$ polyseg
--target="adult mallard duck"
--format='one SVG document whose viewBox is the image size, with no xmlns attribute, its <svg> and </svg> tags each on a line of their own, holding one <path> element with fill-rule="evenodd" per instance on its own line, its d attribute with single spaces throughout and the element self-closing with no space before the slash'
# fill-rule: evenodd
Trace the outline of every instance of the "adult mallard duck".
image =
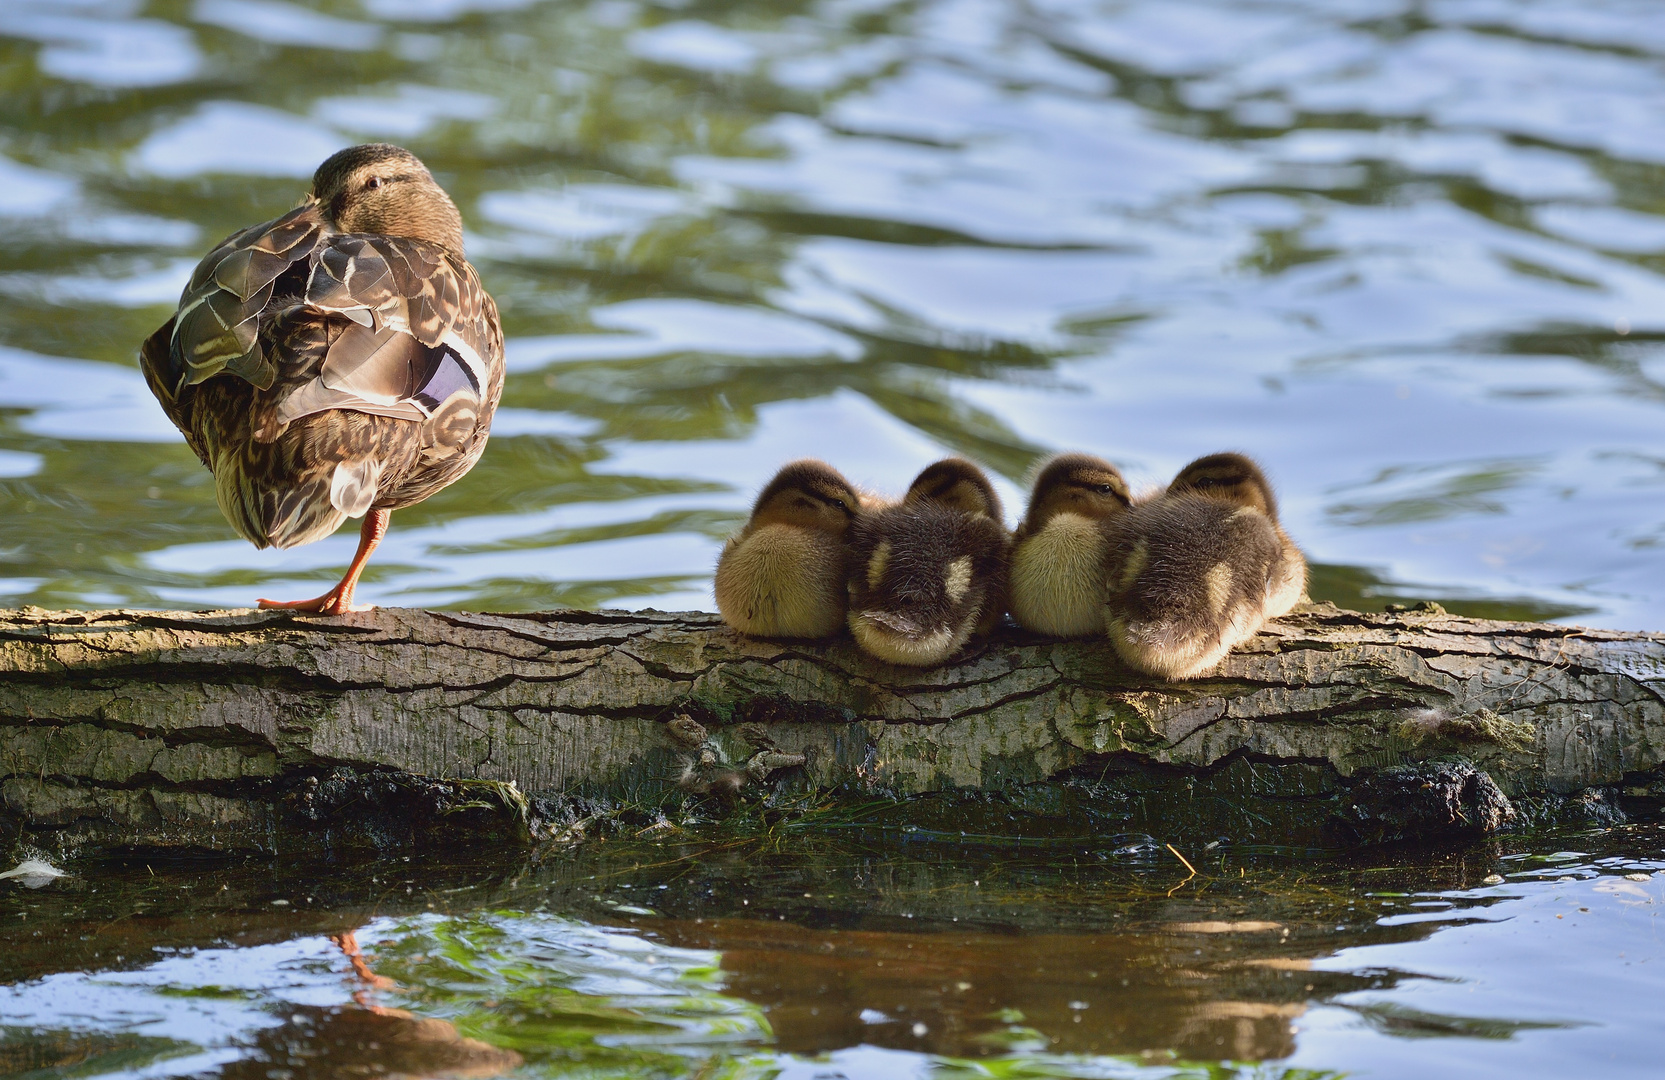
<svg viewBox="0 0 1665 1080">
<path fill-rule="evenodd" d="M 1235 646 L 1257 633 L 1267 620 L 1287 613 L 1305 593 L 1306 560 L 1279 524 L 1273 491 L 1257 464 L 1240 454 L 1224 453 L 1202 457 L 1184 468 L 1162 495 L 1104 522 L 1108 540 L 1106 630 L 1117 653 L 1134 668 L 1168 679 L 1191 679 L 1211 669 Z"/>
<path fill-rule="evenodd" d="M 505 376 L 503 339 L 496 306 L 464 256 L 461 215 L 419 159 L 399 147 L 372 143 L 342 150 L 318 166 L 310 192 L 296 210 L 230 236 L 202 260 L 182 296 L 177 313 L 141 346 L 141 366 L 154 395 L 215 479 L 218 504 L 235 531 L 259 548 L 299 546 L 329 535 L 348 517 L 363 517 L 358 551 L 339 584 L 316 599 L 258 604 L 330 614 L 353 610 L 353 591 L 368 558 L 385 533 L 391 511 L 418 503 L 465 475 L 482 454 Z"/>
<path fill-rule="evenodd" d="M 1070 453 L 1055 456 L 1044 463 L 1035 476 L 1027 515 L 1014 535 L 1010 589 L 1010 610 L 1016 622 L 1027 629 L 1056 637 L 1084 637 L 1101 633 L 1104 622 L 1104 560 L 1108 543 L 1101 523 L 1126 511 L 1131 504 L 1127 483 L 1114 465 L 1088 454 Z"/>
<path fill-rule="evenodd" d="M 862 498 L 846 478 L 828 464 L 814 460 L 800 460 L 786 464 L 759 494 L 747 525 L 726 543 L 716 569 L 714 590 L 719 610 L 727 624 L 743 633 L 762 636 L 816 638 L 833 636 L 844 626 L 846 606 L 845 579 L 849 530 L 862 506 Z"/>
<path fill-rule="evenodd" d="M 1004 526 L 999 498 L 981 469 L 964 459 L 946 459 L 927 467 L 912 483 L 902 503 L 859 516 L 852 531 L 848 623 L 858 645 L 876 658 L 900 665 L 927 666 L 945 662 L 974 637 L 990 632 L 1004 614 L 1010 537 Z"/>
</svg>

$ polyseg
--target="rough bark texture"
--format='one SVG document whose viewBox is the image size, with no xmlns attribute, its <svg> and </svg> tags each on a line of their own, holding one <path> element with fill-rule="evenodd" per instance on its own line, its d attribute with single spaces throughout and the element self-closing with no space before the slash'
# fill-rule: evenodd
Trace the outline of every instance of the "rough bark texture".
<svg viewBox="0 0 1665 1080">
<path fill-rule="evenodd" d="M 1655 807 L 1665 785 L 1665 636 L 1450 617 L 1435 607 L 1375 616 L 1318 605 L 1282 619 L 1227 659 L 1213 678 L 1163 685 L 1130 673 L 1099 641 L 1051 642 L 1008 629 L 949 667 L 916 671 L 872 662 L 846 640 L 814 644 L 744 639 L 707 614 L 561 612 L 503 615 L 385 609 L 328 619 L 277 612 L 0 612 L 0 827 L 35 844 L 280 850 L 296 844 L 397 843 L 468 829 L 534 840 L 605 820 L 640 825 L 749 811 L 770 822 L 795 813 L 925 830 L 1107 841 L 1118 833 L 1332 846 L 1491 830 L 1573 812 L 1599 821 Z"/>
</svg>

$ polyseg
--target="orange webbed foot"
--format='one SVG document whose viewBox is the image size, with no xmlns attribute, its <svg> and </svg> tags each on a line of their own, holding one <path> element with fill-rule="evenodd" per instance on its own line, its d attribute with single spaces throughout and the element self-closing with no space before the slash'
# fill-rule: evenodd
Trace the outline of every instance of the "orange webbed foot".
<svg viewBox="0 0 1665 1080">
<path fill-rule="evenodd" d="M 257 601 L 259 608 L 301 611 L 329 615 L 340 615 L 348 612 L 373 610 L 374 605 L 354 605 L 352 601 L 360 576 L 370 556 L 386 532 L 390 514 L 388 510 L 372 510 L 366 516 L 360 531 L 360 542 L 356 553 L 341 581 L 328 592 L 314 599 L 297 601 L 276 601 L 261 599 Z"/>
<path fill-rule="evenodd" d="M 350 594 L 342 594 L 338 589 L 330 592 L 312 599 L 295 601 L 277 601 L 266 599 L 258 599 L 257 604 L 260 609 L 292 610 L 327 615 L 340 615 L 348 612 L 374 610 L 374 605 L 352 604 Z"/>
</svg>

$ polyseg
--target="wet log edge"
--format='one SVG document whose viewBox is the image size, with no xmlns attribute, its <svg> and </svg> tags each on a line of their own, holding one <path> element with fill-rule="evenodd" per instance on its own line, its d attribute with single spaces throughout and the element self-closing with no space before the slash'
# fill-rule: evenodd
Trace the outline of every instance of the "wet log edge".
<svg viewBox="0 0 1665 1080">
<path fill-rule="evenodd" d="M 298 844 L 395 846 L 477 833 L 523 842 L 571 838 L 606 823 L 671 829 L 681 820 L 862 808 L 868 823 L 920 830 L 1098 840 L 1119 833 L 1333 846 L 1483 833 L 1571 814 L 1603 822 L 1657 810 L 1665 785 L 1665 635 L 1457 618 L 1432 605 L 1381 615 L 1313 605 L 1274 623 L 1203 680 L 1170 685 L 1131 673 L 1098 641 L 1049 641 L 1009 627 L 942 669 L 903 669 L 866 658 L 852 643 L 744 639 L 707 613 L 553 611 L 507 615 L 384 609 L 330 618 L 261 611 L 0 611 L 0 837 L 42 846 L 284 851 Z"/>
</svg>

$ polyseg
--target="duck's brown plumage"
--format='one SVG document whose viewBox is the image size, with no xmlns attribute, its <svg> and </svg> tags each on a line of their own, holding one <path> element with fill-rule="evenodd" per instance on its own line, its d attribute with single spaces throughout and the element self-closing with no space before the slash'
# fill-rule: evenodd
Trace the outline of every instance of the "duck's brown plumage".
<svg viewBox="0 0 1665 1080">
<path fill-rule="evenodd" d="M 1213 668 L 1234 647 L 1257 633 L 1267 620 L 1287 613 L 1305 592 L 1305 559 L 1278 523 L 1273 492 L 1258 466 L 1240 454 L 1215 454 L 1189 464 L 1162 495 L 1107 520 L 1105 627 L 1116 652 L 1134 668 L 1168 679 L 1191 679 Z"/>
<path fill-rule="evenodd" d="M 203 259 L 185 290 L 177 313 L 142 345 L 140 360 L 150 387 L 198 457 L 215 475 L 219 505 L 235 530 L 258 547 L 300 545 L 332 533 L 345 517 L 384 514 L 421 501 L 463 476 L 481 456 L 504 380 L 503 341 L 496 307 L 463 255 L 460 216 L 418 159 L 397 147 L 374 145 L 343 150 L 319 167 L 311 194 L 298 209 L 230 236 Z"/>
</svg>

